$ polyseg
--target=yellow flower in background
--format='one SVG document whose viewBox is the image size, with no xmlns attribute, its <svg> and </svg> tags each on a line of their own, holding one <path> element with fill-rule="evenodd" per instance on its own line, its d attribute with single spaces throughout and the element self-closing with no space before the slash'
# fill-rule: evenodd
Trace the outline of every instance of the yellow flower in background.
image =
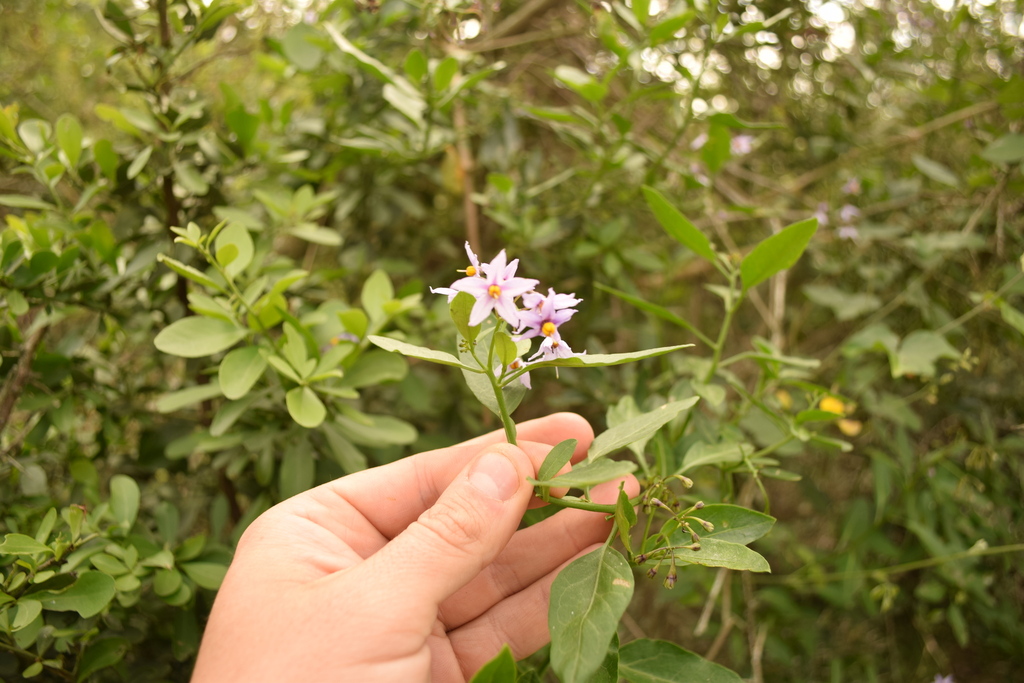
<svg viewBox="0 0 1024 683">
<path fill-rule="evenodd" d="M 827 396 L 819 403 L 819 408 L 824 411 L 834 413 L 840 415 L 845 415 L 846 411 L 846 407 L 844 403 L 835 397 Z"/>
</svg>

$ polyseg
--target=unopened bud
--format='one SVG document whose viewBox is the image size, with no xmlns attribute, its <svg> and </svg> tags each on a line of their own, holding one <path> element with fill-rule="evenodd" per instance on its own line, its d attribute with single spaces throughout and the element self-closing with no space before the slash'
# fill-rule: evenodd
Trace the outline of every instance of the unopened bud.
<svg viewBox="0 0 1024 683">
<path fill-rule="evenodd" d="M 635 557 L 635 561 L 638 565 L 641 564 L 645 563 L 649 556 L 645 553 L 643 553 Z"/>
<path fill-rule="evenodd" d="M 649 579 L 653 579 L 656 577 L 657 573 L 657 568 L 652 567 L 652 568 L 648 570 L 647 575 Z"/>
<path fill-rule="evenodd" d="M 674 588 L 677 581 L 677 575 L 674 570 L 669 572 L 664 581 L 665 588 L 670 589 Z"/>
<path fill-rule="evenodd" d="M 693 488 L 693 480 L 683 475 L 675 475 L 678 480 L 682 483 L 685 488 Z"/>
<path fill-rule="evenodd" d="M 689 549 L 693 551 L 698 551 L 702 548 L 701 547 L 700 543 L 696 542 L 688 546 L 683 546 L 683 548 Z"/>
<path fill-rule="evenodd" d="M 694 509 L 698 509 L 697 510 L 701 509 L 705 507 L 705 505 L 703 501 L 699 501 L 694 505 Z"/>
<path fill-rule="evenodd" d="M 714 531 L 715 527 L 713 523 L 704 520 L 696 517 L 691 517 L 688 519 L 696 520 L 706 531 L 710 532 Z"/>
</svg>

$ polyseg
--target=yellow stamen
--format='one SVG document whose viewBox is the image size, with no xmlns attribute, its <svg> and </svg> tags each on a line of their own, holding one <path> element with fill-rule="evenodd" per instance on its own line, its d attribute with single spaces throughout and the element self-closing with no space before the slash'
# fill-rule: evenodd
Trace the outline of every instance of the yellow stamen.
<svg viewBox="0 0 1024 683">
<path fill-rule="evenodd" d="M 476 275 L 477 271 L 477 269 L 472 265 L 471 265 L 467 267 L 465 271 L 466 275 L 471 277 Z"/>
<path fill-rule="evenodd" d="M 488 293 L 492 298 L 496 299 L 501 296 L 501 290 L 500 286 L 496 285 L 491 285 L 488 289 Z"/>
<path fill-rule="evenodd" d="M 542 334 L 549 337 L 555 334 L 557 330 L 556 325 L 549 321 L 542 324 L 541 330 Z"/>
</svg>

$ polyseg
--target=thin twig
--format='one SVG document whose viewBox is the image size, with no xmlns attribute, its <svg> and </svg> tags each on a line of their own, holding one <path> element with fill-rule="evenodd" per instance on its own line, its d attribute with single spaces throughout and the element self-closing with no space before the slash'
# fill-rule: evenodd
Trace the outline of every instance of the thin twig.
<svg viewBox="0 0 1024 683">
<path fill-rule="evenodd" d="M 473 200 L 474 188 L 473 176 L 475 168 L 474 160 L 469 142 L 469 136 L 464 105 L 460 99 L 454 103 L 453 112 L 453 123 L 457 137 L 457 150 L 462 176 L 463 202 L 466 230 L 466 238 L 474 252 L 481 252 L 479 221 L 477 206 Z"/>
<path fill-rule="evenodd" d="M 24 344 L 22 353 L 16 366 L 12 371 L 0 394 L 0 434 L 4 431 L 12 413 L 30 376 L 32 363 L 36 352 L 48 328 L 47 324 L 42 324 L 31 332 Z M 41 309 L 35 309 L 22 318 L 22 324 L 25 329 L 30 329 Z"/>
</svg>

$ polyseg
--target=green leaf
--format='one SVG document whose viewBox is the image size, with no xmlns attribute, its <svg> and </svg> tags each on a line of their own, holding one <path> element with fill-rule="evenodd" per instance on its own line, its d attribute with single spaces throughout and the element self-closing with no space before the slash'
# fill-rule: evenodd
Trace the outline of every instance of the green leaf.
<svg viewBox="0 0 1024 683">
<path fill-rule="evenodd" d="M 901 343 L 890 372 L 894 378 L 907 375 L 930 377 L 934 376 L 936 372 L 935 364 L 941 358 L 956 360 L 962 355 L 946 341 L 944 337 L 935 332 L 927 330 L 916 330 L 908 335 Z"/>
<path fill-rule="evenodd" d="M 390 278 L 384 270 L 378 269 L 373 272 L 364 283 L 361 294 L 362 307 L 366 312 L 371 320 L 377 320 L 385 317 L 384 304 L 394 298 L 394 290 Z"/>
<path fill-rule="evenodd" d="M 533 485 L 551 487 L 585 488 L 613 480 L 631 473 L 636 470 L 637 464 L 631 461 L 618 461 L 606 459 L 591 462 L 587 462 L 574 466 L 572 470 L 562 475 L 546 480 L 530 480 Z"/>
<path fill-rule="evenodd" d="M 841 417 L 842 414 L 816 409 L 801 410 L 795 417 L 795 424 L 800 425 L 810 422 L 825 421 L 833 421 Z"/>
<path fill-rule="evenodd" d="M 421 81 L 428 74 L 428 62 L 422 51 L 418 48 L 414 47 L 407 55 L 403 64 L 403 69 L 412 81 L 416 82 Z"/>
<path fill-rule="evenodd" d="M 817 218 L 811 218 L 790 225 L 759 243 L 741 262 L 741 276 L 744 290 L 749 290 L 779 272 L 793 266 L 803 253 L 818 228 Z"/>
<path fill-rule="evenodd" d="M 556 476 L 559 471 L 565 464 L 569 462 L 577 444 L 577 439 L 568 439 L 559 443 L 553 447 L 545 458 L 537 473 L 537 479 L 541 481 L 550 479 Z"/>
<path fill-rule="evenodd" d="M 286 395 L 286 403 L 290 416 L 301 426 L 312 429 L 319 426 L 326 417 L 326 408 L 323 403 L 313 390 L 305 385 L 289 390 Z"/>
<path fill-rule="evenodd" d="M 44 609 L 55 611 L 74 611 L 84 618 L 89 618 L 97 615 L 110 603 L 116 592 L 114 578 L 101 572 L 93 571 L 81 572 L 76 582 L 63 591 L 41 591 L 32 595 L 42 602 Z"/>
<path fill-rule="evenodd" d="M 1004 321 L 1022 334 L 1024 334 L 1024 314 L 1005 302 L 1000 303 L 1000 312 Z"/>
<path fill-rule="evenodd" d="M 913 165 L 925 176 L 935 181 L 955 188 L 960 186 L 960 181 L 956 174 L 945 165 L 933 160 L 918 154 L 913 154 L 911 158 Z"/>
<path fill-rule="evenodd" d="M 598 670 L 604 659 L 621 617 L 629 603 L 634 589 L 633 575 L 628 563 L 617 551 L 606 545 L 574 561 L 558 574 L 551 588 L 548 620 L 551 637 L 551 666 L 564 683 L 583 683 Z"/>
<path fill-rule="evenodd" d="M 437 64 L 433 77 L 435 91 L 442 92 L 448 88 L 455 76 L 459 70 L 459 62 L 454 56 L 449 56 Z"/>
<path fill-rule="evenodd" d="M 28 119 L 20 124 L 17 129 L 20 136 L 25 145 L 33 154 L 38 155 L 47 147 L 48 141 L 52 132 L 52 129 L 49 123 L 40 119 Z"/>
<path fill-rule="evenodd" d="M 692 332 L 699 333 L 695 326 L 678 316 L 664 308 L 633 295 L 617 289 L 599 283 L 595 283 L 596 287 L 601 290 L 612 294 L 626 301 L 637 308 Z"/>
<path fill-rule="evenodd" d="M 23 599 L 18 601 L 17 606 L 17 610 L 11 622 L 11 631 L 19 631 L 28 626 L 41 614 L 43 608 L 42 603 L 37 600 L 31 599 Z"/>
<path fill-rule="evenodd" d="M 55 210 L 56 208 L 53 204 L 34 197 L 14 194 L 0 195 L 0 205 L 16 208 L 39 210 Z"/>
<path fill-rule="evenodd" d="M 147 146 L 140 151 L 131 162 L 126 172 L 127 178 L 130 180 L 138 176 L 145 167 L 148 162 L 153 151 L 153 146 Z"/>
<path fill-rule="evenodd" d="M 641 189 L 648 204 L 658 221 L 669 235 L 699 256 L 711 262 L 715 261 L 715 253 L 708 238 L 666 199 L 660 192 L 649 186 L 645 186 Z"/>
<path fill-rule="evenodd" d="M 614 354 L 585 354 L 548 361 L 538 361 L 530 364 L 530 369 L 539 369 L 549 367 L 600 367 L 618 365 L 654 357 L 693 346 L 692 343 L 667 347 L 661 347 L 634 352 Z"/>
<path fill-rule="evenodd" d="M 410 357 L 451 366 L 474 372 L 480 372 L 480 370 L 463 364 L 460 360 L 451 354 L 411 344 L 386 337 L 371 335 L 368 341 L 387 351 L 395 352 Z"/>
<path fill-rule="evenodd" d="M 702 519 L 714 525 L 714 529 L 710 533 L 706 531 L 700 534 L 702 539 L 711 538 L 746 545 L 768 533 L 773 526 L 776 520 L 769 515 L 740 506 L 724 504 L 712 504 L 704 506 L 696 515 Z"/>
<path fill-rule="evenodd" d="M 289 233 L 301 239 L 314 244 L 331 247 L 337 247 L 342 245 L 343 241 L 341 234 L 334 230 L 313 224 L 309 223 L 303 223 L 288 230 Z"/>
<path fill-rule="evenodd" d="M 387 415 L 368 415 L 359 413 L 356 418 L 341 415 L 337 418 L 335 424 L 342 435 L 353 443 L 373 447 L 381 447 L 389 445 L 407 445 L 414 442 L 418 435 L 416 429 L 410 424 L 399 418 Z"/>
<path fill-rule="evenodd" d="M 186 406 L 192 405 L 221 395 L 221 387 L 214 383 L 189 387 L 173 392 L 163 394 L 156 400 L 156 410 L 161 413 L 169 413 L 174 412 Z"/>
<path fill-rule="evenodd" d="M 180 275 L 197 283 L 221 293 L 226 293 L 223 287 L 204 273 L 193 267 L 184 264 L 163 254 L 157 255 L 157 260 L 170 268 Z"/>
<path fill-rule="evenodd" d="M 708 444 L 704 442 L 698 442 L 692 445 L 684 457 L 679 473 L 683 473 L 700 466 L 723 463 L 735 463 L 742 460 L 744 446 L 748 447 L 751 454 L 754 449 L 745 444 L 734 442 L 723 442 L 715 444 Z"/>
<path fill-rule="evenodd" d="M 129 476 L 122 474 L 115 474 L 110 481 L 110 509 L 113 516 L 123 529 L 128 530 L 134 525 L 138 513 L 140 502 L 140 492 L 138 484 Z"/>
<path fill-rule="evenodd" d="M 469 327 L 469 318 L 473 307 L 475 303 L 475 298 L 467 292 L 458 292 L 451 302 L 449 307 L 450 315 L 462 339 L 470 343 L 475 342 L 480 330 L 480 326 Z"/>
<path fill-rule="evenodd" d="M 73 169 L 77 168 L 82 150 L 83 132 L 80 122 L 72 115 L 67 113 L 60 116 L 56 123 L 56 135 L 58 144 L 67 158 L 69 168 Z"/>
<path fill-rule="evenodd" d="M 851 320 L 876 310 L 882 306 L 879 298 L 871 294 L 859 292 L 849 292 L 827 285 L 804 285 L 803 290 L 804 294 L 814 303 L 832 310 L 837 320 L 844 321 Z"/>
<path fill-rule="evenodd" d="M 614 517 L 615 522 L 620 539 L 627 549 L 631 549 L 632 545 L 631 540 L 631 529 L 637 522 L 637 515 L 633 504 L 630 500 L 624 489 L 620 489 L 618 495 Z"/>
<path fill-rule="evenodd" d="M 78 662 L 77 669 L 77 683 L 83 683 L 98 671 L 118 664 L 123 658 L 130 648 L 130 641 L 125 638 L 111 637 L 92 641 L 87 646 Z"/>
<path fill-rule="evenodd" d="M 232 279 L 246 269 L 252 261 L 255 250 L 254 243 L 248 230 L 239 223 L 230 223 L 216 235 L 215 244 L 217 258 Z M 226 264 L 223 260 L 229 247 L 234 247 L 234 255 Z"/>
<path fill-rule="evenodd" d="M 730 542 L 707 536 L 703 536 L 700 540 L 700 550 L 695 551 L 684 548 L 675 550 L 673 554 L 677 562 L 713 567 L 722 567 L 739 571 L 770 572 L 770 568 L 767 562 L 760 554 L 741 544 Z M 671 538 L 674 545 L 687 545 L 691 543 L 691 536 L 679 529 Z"/>
<path fill-rule="evenodd" d="M 1015 133 L 1002 136 L 991 143 L 980 153 L 983 158 L 993 163 L 1012 163 L 1024 161 L 1024 134 L 1019 134 Z"/>
<path fill-rule="evenodd" d="M 697 403 L 699 397 L 692 397 L 687 399 L 666 404 L 656 409 L 624 422 L 604 432 L 594 439 L 588 452 L 587 459 L 591 462 L 625 447 L 634 442 L 649 438 L 663 426 L 680 414 Z"/>
<path fill-rule="evenodd" d="M 743 679 L 733 671 L 709 661 L 668 641 L 645 639 L 637 639 L 620 648 L 619 653 L 619 675 L 625 678 L 631 683 L 742 683 Z"/>
<path fill-rule="evenodd" d="M 575 67 L 564 65 L 560 65 L 554 69 L 554 78 L 559 81 L 590 102 L 597 103 L 604 99 L 608 92 L 608 87 L 595 79 L 592 75 Z"/>
<path fill-rule="evenodd" d="M 226 397 L 233 400 L 241 398 L 247 394 L 263 374 L 267 366 L 267 360 L 257 346 L 246 346 L 227 353 L 221 362 L 218 371 L 218 380 L 220 389 Z"/>
<path fill-rule="evenodd" d="M 154 575 L 153 586 L 154 592 L 159 596 L 164 597 L 172 595 L 179 590 L 183 579 L 181 573 L 177 570 L 172 568 L 170 569 L 160 569 L 156 571 Z"/>
<path fill-rule="evenodd" d="M 517 683 L 517 669 L 515 660 L 507 643 L 497 655 L 480 669 L 471 679 L 469 683 Z"/>
<path fill-rule="evenodd" d="M 156 348 L 167 354 L 189 358 L 195 358 L 207 356 L 226 350 L 247 336 L 247 330 L 223 320 L 197 316 L 190 316 L 174 322 L 159 333 L 154 340 Z"/>
<path fill-rule="evenodd" d="M 502 331 L 497 331 L 494 339 L 496 359 L 504 366 L 510 365 L 519 355 L 516 345 L 508 334 Z"/>
<path fill-rule="evenodd" d="M 209 431 L 211 436 L 216 437 L 223 436 L 259 397 L 256 395 L 248 395 L 238 400 L 225 402 L 216 413 L 210 425 Z"/>
<path fill-rule="evenodd" d="M 346 371 L 341 384 L 346 387 L 359 388 L 403 380 L 408 372 L 408 365 L 402 356 L 385 351 L 371 350 L 359 356 L 354 365 Z"/>
<path fill-rule="evenodd" d="M 302 23 L 298 23 L 288 30 L 281 40 L 281 48 L 284 55 L 292 64 L 302 71 L 310 71 L 316 69 L 323 59 L 324 53 L 320 46 L 314 42 L 319 36 L 318 32 L 310 25 Z"/>
<path fill-rule="evenodd" d="M 695 10 L 690 10 L 678 15 L 664 20 L 654 26 L 649 33 L 649 42 L 653 47 L 673 39 L 675 34 L 692 22 L 696 15 Z"/>
<path fill-rule="evenodd" d="M 227 571 L 227 565 L 210 562 L 187 562 L 180 565 L 185 574 L 201 587 L 212 590 L 218 590 Z"/>
<path fill-rule="evenodd" d="M 14 533 L 4 535 L 5 540 L 0 546 L 0 555 L 34 555 L 40 553 L 54 554 L 52 550 L 46 545 L 27 535 Z"/>
<path fill-rule="evenodd" d="M 210 188 L 209 184 L 193 164 L 181 161 L 176 161 L 172 165 L 176 182 L 188 192 L 193 195 L 202 197 L 207 194 Z"/>
<path fill-rule="evenodd" d="M 640 25 L 645 25 L 649 17 L 650 0 L 632 0 L 632 7 L 634 15 Z"/>
</svg>

